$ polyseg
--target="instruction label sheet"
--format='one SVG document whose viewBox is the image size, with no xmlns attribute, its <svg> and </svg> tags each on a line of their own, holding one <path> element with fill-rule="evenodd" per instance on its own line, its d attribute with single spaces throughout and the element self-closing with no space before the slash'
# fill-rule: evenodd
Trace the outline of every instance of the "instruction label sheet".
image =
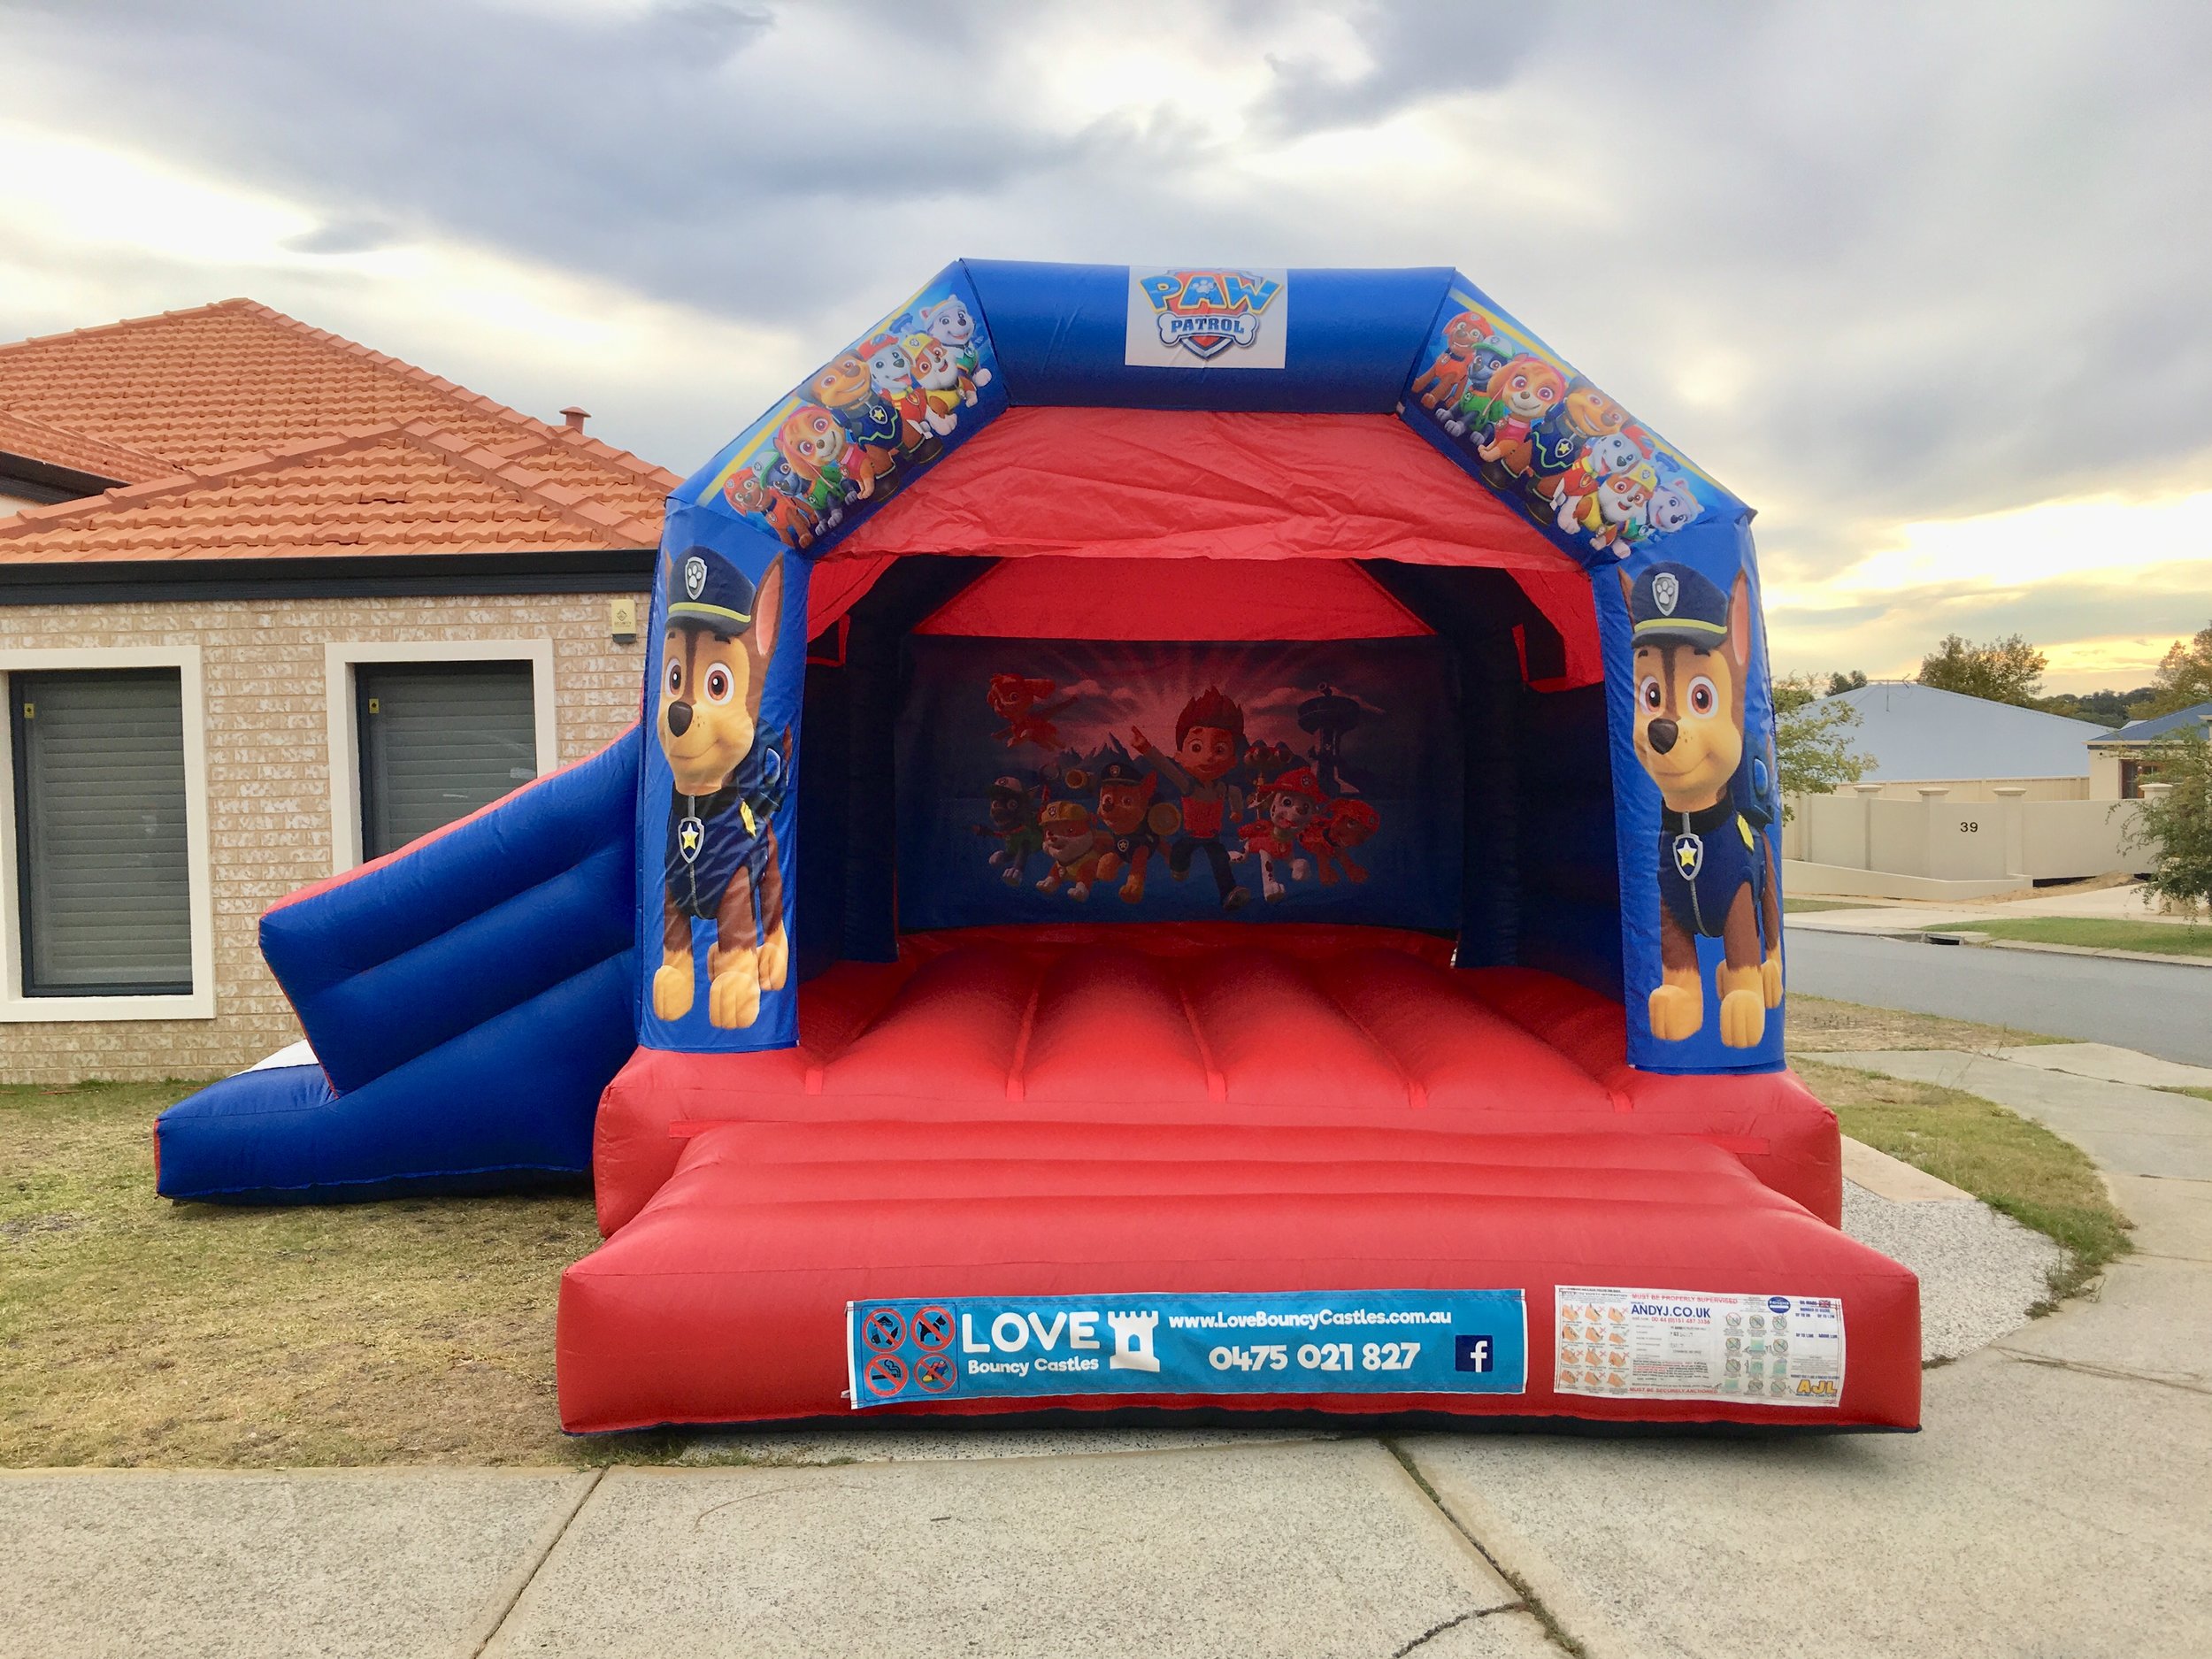
<svg viewBox="0 0 2212 1659">
<path fill-rule="evenodd" d="M 1769 1294 L 1728 1294 L 1633 1287 L 1555 1286 L 1555 1389 L 1558 1393 L 1624 1398 L 1703 1399 L 1832 1409 L 1839 1404 L 1845 1375 L 1845 1324 L 1841 1299 Z"/>
</svg>

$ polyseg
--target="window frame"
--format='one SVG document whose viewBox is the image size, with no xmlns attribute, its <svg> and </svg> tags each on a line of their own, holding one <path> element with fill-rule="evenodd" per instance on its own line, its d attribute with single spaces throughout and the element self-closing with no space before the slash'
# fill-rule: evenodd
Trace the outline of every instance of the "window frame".
<svg viewBox="0 0 2212 1659">
<path fill-rule="evenodd" d="M 17 833 L 15 756 L 12 728 L 0 741 L 0 1024 L 135 1019 L 211 1019 L 216 1012 L 212 887 L 202 654 L 197 645 L 81 648 L 0 648 L 0 695 L 12 706 L 12 675 L 20 672 L 174 669 L 179 678 L 186 801 L 188 906 L 192 989 L 184 993 L 86 993 L 36 996 L 25 995 L 19 855 Z"/>
<path fill-rule="evenodd" d="M 332 873 L 343 873 L 364 863 L 361 764 L 357 716 L 357 664 L 526 662 L 532 669 L 533 728 L 540 778 L 557 768 L 553 641 L 544 637 L 532 639 L 475 639 L 404 641 L 339 641 L 326 643 L 326 687 L 331 812 Z"/>
</svg>

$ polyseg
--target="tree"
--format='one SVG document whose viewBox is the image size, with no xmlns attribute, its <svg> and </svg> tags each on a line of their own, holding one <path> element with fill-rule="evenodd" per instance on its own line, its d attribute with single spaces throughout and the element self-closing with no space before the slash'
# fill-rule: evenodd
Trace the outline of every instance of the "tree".
<svg viewBox="0 0 2212 1659">
<path fill-rule="evenodd" d="M 2116 728 L 2128 723 L 2133 705 L 2148 701 L 2157 688 L 2147 687 L 2127 691 L 2108 688 L 2084 694 L 2060 693 L 2040 699 L 2037 706 L 2049 712 Z"/>
<path fill-rule="evenodd" d="M 2212 906 L 2212 744 L 2200 731 L 2184 730 L 2147 745 L 2143 758 L 2143 774 L 2155 773 L 2154 781 L 2173 786 L 2162 798 L 2146 798 L 2126 833 L 2127 845 L 2155 852 L 2155 864 L 2144 886 L 2169 909 L 2198 913 Z"/>
<path fill-rule="evenodd" d="M 1863 670 L 1853 670 L 1847 673 L 1840 672 L 1832 672 L 1824 695 L 1833 696 L 1850 690 L 1865 687 L 1869 683 L 1868 677 Z"/>
<path fill-rule="evenodd" d="M 2165 655 L 2154 674 L 2156 683 L 2147 700 L 2131 710 L 2136 718 L 2152 718 L 2182 710 L 2212 699 L 2212 626 L 2208 626 L 2187 641 L 2176 641 Z"/>
<path fill-rule="evenodd" d="M 1825 793 L 1861 779 L 1874 759 L 1854 749 L 1847 733 L 1860 723 L 1859 711 L 1849 703 L 1819 697 L 1811 675 L 1785 677 L 1773 683 L 1773 703 L 1776 723 L 1776 757 L 1786 820 L 1792 814 L 1787 797 L 1800 793 Z"/>
<path fill-rule="evenodd" d="M 2033 707 L 2040 691 L 2040 680 L 2048 659 L 2018 634 L 1976 646 L 1955 634 L 1947 636 L 1935 650 L 1924 658 L 1918 676 L 1920 684 L 1995 702 Z"/>
</svg>

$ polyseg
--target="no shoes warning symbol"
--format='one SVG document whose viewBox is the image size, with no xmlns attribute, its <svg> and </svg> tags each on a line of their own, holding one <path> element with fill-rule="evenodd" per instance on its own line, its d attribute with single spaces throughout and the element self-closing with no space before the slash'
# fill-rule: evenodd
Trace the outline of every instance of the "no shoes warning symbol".
<svg viewBox="0 0 2212 1659">
<path fill-rule="evenodd" d="M 905 1323 L 896 1309 L 879 1307 L 870 1310 L 862 1322 L 862 1340 L 869 1348 L 887 1353 L 900 1347 L 905 1337 Z"/>
<path fill-rule="evenodd" d="M 929 1305 L 916 1310 L 912 1317 L 912 1333 L 914 1341 L 924 1349 L 933 1352 L 946 1349 L 951 1342 L 954 1328 L 950 1310 L 940 1305 Z"/>
<path fill-rule="evenodd" d="M 908 1374 L 906 1364 L 895 1355 L 882 1354 L 870 1360 L 863 1371 L 862 1380 L 866 1388 L 879 1398 L 887 1398 L 899 1392 L 906 1384 Z"/>
</svg>

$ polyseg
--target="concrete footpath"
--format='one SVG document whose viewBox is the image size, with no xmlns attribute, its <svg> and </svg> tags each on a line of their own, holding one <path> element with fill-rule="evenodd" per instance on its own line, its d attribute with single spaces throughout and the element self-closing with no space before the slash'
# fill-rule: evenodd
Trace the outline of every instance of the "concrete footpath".
<svg viewBox="0 0 2212 1659">
<path fill-rule="evenodd" d="M 702 1438 L 688 1459 L 749 1464 L 610 1471 L 0 1473 L 0 1655 L 573 1655 L 754 1659 L 863 1652 L 1038 1655 L 1425 1655 L 1427 1659 L 1559 1655 L 1556 1631 L 1594 1659 L 1622 1655 L 2139 1655 L 2212 1652 L 2212 1103 L 2079 1071 L 2134 1066 L 2076 1052 L 2056 1064 L 1940 1051 L 1823 1056 L 1823 1059 L 1964 1087 L 2038 1118 L 2093 1152 L 2139 1225 L 2138 1254 L 2110 1270 L 2099 1293 L 1927 1375 L 1924 1433 L 1775 1441 L 1465 1434 L 1379 1439 L 1140 1430 L 1071 1434 L 922 1429 Z"/>
</svg>

